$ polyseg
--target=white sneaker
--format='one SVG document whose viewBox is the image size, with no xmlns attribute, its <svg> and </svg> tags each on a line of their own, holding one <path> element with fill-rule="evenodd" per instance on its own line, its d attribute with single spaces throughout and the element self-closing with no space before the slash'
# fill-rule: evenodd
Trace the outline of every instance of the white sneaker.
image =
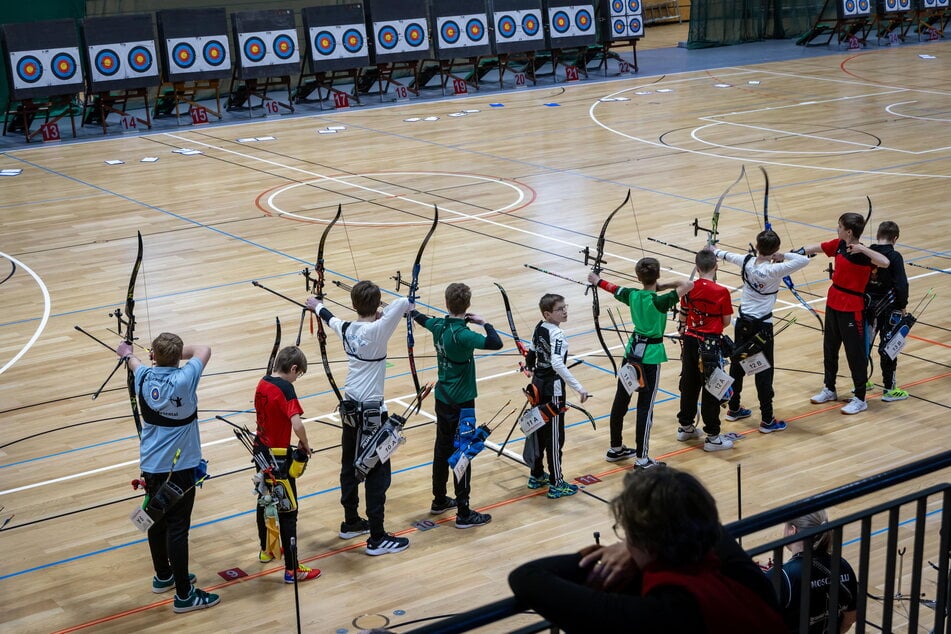
<svg viewBox="0 0 951 634">
<path fill-rule="evenodd" d="M 733 442 L 721 435 L 715 436 L 707 436 L 704 442 L 704 451 L 710 452 L 726 450 L 733 448 Z"/>
<path fill-rule="evenodd" d="M 836 392 L 825 387 L 817 394 L 811 397 L 810 402 L 814 404 L 820 404 L 837 400 L 837 394 Z"/>
<path fill-rule="evenodd" d="M 847 415 L 856 414 L 867 410 L 868 406 L 866 402 L 854 396 L 845 406 L 840 409 L 841 413 Z"/>
<path fill-rule="evenodd" d="M 694 439 L 700 438 L 703 434 L 702 430 L 692 425 L 685 427 L 678 427 L 677 434 L 677 441 L 685 442 Z"/>
</svg>

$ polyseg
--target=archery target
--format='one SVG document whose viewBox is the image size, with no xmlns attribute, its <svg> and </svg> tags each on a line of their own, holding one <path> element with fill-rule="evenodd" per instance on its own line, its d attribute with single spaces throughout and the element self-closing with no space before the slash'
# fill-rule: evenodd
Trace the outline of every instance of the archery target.
<svg viewBox="0 0 951 634">
<path fill-rule="evenodd" d="M 548 19 L 549 35 L 553 45 L 580 45 L 581 42 L 566 43 L 565 38 L 574 38 L 590 36 L 594 35 L 592 8 L 590 4 L 580 4 L 565 6 L 548 6 Z"/>
<path fill-rule="evenodd" d="M 23 51 L 10 51 L 9 56 L 10 65 L 13 69 L 13 89 L 29 88 L 68 86 L 82 82 L 82 74 L 77 62 L 79 55 L 78 47 Z"/>
<path fill-rule="evenodd" d="M 194 73 L 220 71 L 231 68 L 229 50 L 227 45 L 228 39 L 226 35 L 216 36 L 199 36 L 183 38 L 166 38 L 166 45 L 171 67 L 168 70 L 169 76 L 174 79 L 174 74 L 183 72 Z"/>
<path fill-rule="evenodd" d="M 119 72 L 121 65 L 119 57 L 115 51 L 110 48 L 106 48 L 99 51 L 93 58 L 93 65 L 96 73 L 106 77 L 113 77 Z"/>
<path fill-rule="evenodd" d="M 644 36 L 644 29 L 642 15 L 642 6 L 640 0 L 612 0 L 610 4 L 610 31 L 604 34 L 608 39 L 613 40 L 629 39 Z"/>
<path fill-rule="evenodd" d="M 921 9 L 935 9 L 949 6 L 949 0 L 921 0 Z"/>
<path fill-rule="evenodd" d="M 859 0 L 858 5 L 858 9 L 860 14 L 865 14 L 869 13 L 870 4 L 869 4 L 868 0 Z"/>
<path fill-rule="evenodd" d="M 496 24 L 497 36 L 505 39 L 509 39 L 515 36 L 517 32 L 517 26 L 515 21 L 511 15 L 502 15 L 497 19 Z"/>
<path fill-rule="evenodd" d="M 366 27 L 362 24 L 338 25 L 314 27 L 309 28 L 309 34 L 311 45 L 313 60 L 339 59 L 366 56 Z"/>
<path fill-rule="evenodd" d="M 202 51 L 203 60 L 211 67 L 219 67 L 227 58 L 227 54 L 225 48 L 219 40 L 213 39 L 203 44 Z"/>
<path fill-rule="evenodd" d="M 540 16 L 534 13 L 528 12 L 522 18 L 522 28 L 525 34 L 531 38 L 538 34 L 540 30 L 541 24 Z"/>
<path fill-rule="evenodd" d="M 16 79 L 27 84 L 34 84 L 40 80 L 44 73 L 44 68 L 42 63 L 38 57 L 28 53 L 15 62 L 16 74 Z M 10 55 L 12 59 L 16 52 Z"/>
<path fill-rule="evenodd" d="M 625 2 L 622 0 L 612 0 L 611 5 L 611 16 L 622 15 L 625 13 Z"/>
<path fill-rule="evenodd" d="M 552 30 L 562 36 L 567 35 L 569 30 L 571 29 L 571 22 L 567 13 L 561 10 L 557 10 L 551 14 L 551 26 Z"/>
<path fill-rule="evenodd" d="M 250 36 L 244 42 L 242 48 L 244 56 L 248 61 L 258 63 L 263 60 L 267 53 L 267 48 L 262 39 L 257 36 Z"/>
<path fill-rule="evenodd" d="M 426 51 L 428 47 L 428 32 L 425 20 L 393 20 L 374 23 L 378 53 L 389 54 Z"/>
<path fill-rule="evenodd" d="M 635 13 L 640 14 L 642 10 L 641 9 L 641 4 L 640 0 L 628 0 L 627 5 L 627 13 L 632 14 L 630 13 Z"/>
<path fill-rule="evenodd" d="M 298 51 L 296 28 L 287 30 L 261 31 L 237 33 L 238 45 L 237 50 L 241 51 L 241 67 L 245 68 L 275 66 L 279 64 L 298 63 L 300 59 Z M 331 52 L 336 49 L 338 39 L 332 34 L 322 29 L 314 37 L 314 47 L 319 50 Z"/>
<path fill-rule="evenodd" d="M 152 68 L 154 59 L 154 45 L 150 41 L 147 45 L 143 44 L 137 44 L 130 46 L 127 56 L 128 63 L 130 68 L 134 73 L 145 74 Z"/>
<path fill-rule="evenodd" d="M 465 15 L 442 17 L 437 18 L 436 27 L 439 34 L 438 48 L 444 49 L 470 47 L 481 44 L 485 39 L 486 31 L 486 15 Z M 465 25 L 464 29 L 459 25 Z"/>
<path fill-rule="evenodd" d="M 591 12 L 587 9 L 580 9 L 575 14 L 575 24 L 581 32 L 588 32 L 592 27 L 593 21 Z"/>
</svg>

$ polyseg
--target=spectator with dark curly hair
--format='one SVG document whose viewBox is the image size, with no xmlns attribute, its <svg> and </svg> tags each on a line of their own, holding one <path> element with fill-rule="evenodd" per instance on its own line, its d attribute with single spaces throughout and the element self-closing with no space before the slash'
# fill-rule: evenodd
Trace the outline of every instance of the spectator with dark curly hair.
<svg viewBox="0 0 951 634">
<path fill-rule="evenodd" d="M 714 499 L 698 480 L 689 474 L 663 465 L 651 469 L 630 471 L 625 478 L 624 489 L 611 504 L 621 542 L 608 546 L 592 545 L 575 554 L 550 557 L 523 564 L 509 575 L 509 582 L 517 600 L 566 632 L 582 632 L 661 631 L 670 634 L 778 634 L 786 631 L 770 584 L 761 570 L 722 528 Z"/>
</svg>

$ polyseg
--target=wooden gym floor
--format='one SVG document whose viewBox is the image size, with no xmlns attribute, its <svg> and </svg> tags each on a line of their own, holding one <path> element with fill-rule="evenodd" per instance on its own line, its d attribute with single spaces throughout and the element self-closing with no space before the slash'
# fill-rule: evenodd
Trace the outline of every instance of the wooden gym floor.
<svg viewBox="0 0 951 634">
<path fill-rule="evenodd" d="M 628 464 L 604 462 L 614 378 L 595 337 L 585 288 L 524 268 L 527 263 L 582 280 L 587 272 L 579 250 L 594 246 L 603 221 L 631 189 L 633 205 L 617 215 L 607 231 L 607 279 L 629 284 L 634 262 L 645 254 L 660 258 L 667 279 L 690 275 L 689 255 L 648 238 L 696 250 L 705 242 L 690 226 L 696 217 L 705 227 L 717 201 L 745 164 L 747 176 L 724 198 L 719 226 L 722 245 L 742 252 L 762 224 L 765 167 L 770 178 L 769 213 L 787 249 L 832 238 L 838 215 L 874 204 L 872 227 L 889 218 L 901 224 L 900 250 L 908 263 L 948 271 L 951 246 L 948 194 L 951 175 L 951 44 L 943 42 L 810 56 L 789 43 L 789 59 L 698 70 L 660 77 L 643 65 L 639 76 L 375 108 L 222 126 L 189 128 L 90 143 L 9 149 L 0 156 L 0 168 L 24 171 L 2 180 L 0 251 L 11 275 L 0 286 L 0 520 L 9 519 L 0 537 L 0 618 L 6 631 L 202 631 L 261 632 L 295 627 L 293 590 L 282 583 L 281 564 L 258 564 L 249 456 L 215 414 L 253 427 L 252 395 L 272 345 L 275 315 L 284 324 L 284 344 L 294 341 L 299 309 L 250 285 L 253 279 L 302 301 L 306 296 L 299 270 L 314 264 L 317 239 L 340 203 L 344 217 L 327 238 L 327 280 L 371 279 L 390 289 L 395 271 L 408 272 L 437 203 L 442 219 L 422 259 L 420 309 L 437 314 L 446 284 L 461 280 L 473 287 L 473 308 L 504 332 L 505 350 L 478 358 L 480 421 L 518 406 L 525 379 L 517 373 L 511 334 L 494 281 L 506 286 L 520 336 L 530 336 L 543 292 L 560 292 L 570 304 L 568 332 L 576 375 L 595 396 L 587 405 L 599 427 L 570 412 L 564 463 L 568 478 L 592 475 L 599 480 L 574 497 L 554 501 L 526 488 L 526 468 L 487 451 L 475 459 L 472 503 L 493 516 L 491 525 L 461 532 L 444 516 L 425 532 L 412 525 L 429 517 L 432 401 L 408 424 L 406 443 L 395 456 L 386 527 L 412 540 L 406 553 L 370 558 L 359 540 L 339 540 L 338 429 L 314 420 L 334 421 L 334 401 L 306 324 L 303 345 L 312 366 L 298 383 L 312 444 L 320 449 L 301 481 L 300 557 L 324 576 L 300 587 L 301 619 L 307 632 L 344 632 L 456 613 L 507 595 L 506 574 L 522 560 L 588 545 L 594 530 L 609 538 L 612 524 L 605 501 L 617 492 Z M 756 416 L 723 427 L 742 436 L 733 451 L 706 455 L 697 444 L 676 442 L 678 350 L 669 342 L 651 440 L 652 455 L 700 476 L 718 499 L 724 522 L 755 513 L 946 449 L 951 363 L 948 274 L 908 265 L 912 308 L 929 288 L 936 293 L 899 362 L 899 380 L 913 398 L 883 404 L 873 390 L 868 412 L 851 418 L 807 400 L 822 386 L 819 324 L 784 290 L 776 312 L 798 320 L 777 339 L 776 408 L 791 426 L 782 434 L 760 435 Z M 90 398 L 114 366 L 114 356 L 72 328 L 79 325 L 112 344 L 118 341 L 107 313 L 123 305 L 139 232 L 144 236 L 144 258 L 135 292 L 140 344 L 167 330 L 215 351 L 199 390 L 202 437 L 213 477 L 198 494 L 191 533 L 191 568 L 202 587 L 222 594 L 219 608 L 173 618 L 169 596 L 149 593 L 150 563 L 143 537 L 127 519 L 140 500 L 128 485 L 137 475 L 137 445 L 122 377 L 113 378 L 97 401 Z M 391 341 L 387 389 L 391 411 L 400 411 L 412 394 L 401 330 Z M 828 281 L 823 257 L 793 278 L 806 299 L 821 313 Z M 416 351 L 421 378 L 436 379 L 431 338 L 418 328 Z M 335 376 L 342 383 L 346 367 L 338 340 L 328 342 Z M 943 472 L 888 492 L 889 498 L 947 478 Z M 736 271 L 724 264 L 720 282 L 738 287 Z M 835 517 L 868 505 L 867 500 L 830 511 Z M 227 581 L 217 573 L 238 568 L 248 576 Z M 511 422 L 510 415 L 489 440 L 501 441 Z M 933 577 L 926 570 L 924 592 L 934 595 Z M 606 338 L 617 356 L 621 342 L 609 331 Z M 346 302 L 346 294 L 329 285 L 331 297 Z M 633 412 L 624 439 L 633 443 Z M 519 432 L 509 447 L 521 452 Z M 911 540 L 910 523 L 899 540 Z"/>
</svg>

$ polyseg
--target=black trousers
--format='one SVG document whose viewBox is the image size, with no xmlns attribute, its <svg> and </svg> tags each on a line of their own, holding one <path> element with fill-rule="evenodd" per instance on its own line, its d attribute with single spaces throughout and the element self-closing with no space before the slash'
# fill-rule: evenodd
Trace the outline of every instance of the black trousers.
<svg viewBox="0 0 951 634">
<path fill-rule="evenodd" d="M 148 530 L 148 541 L 156 577 L 164 580 L 174 575 L 177 596 L 183 598 L 187 597 L 191 590 L 188 566 L 188 536 L 191 515 L 195 498 L 195 469 L 184 469 L 172 473 L 169 479 L 184 492 L 182 498 L 176 503 L 166 510 L 165 515 Z M 169 477 L 167 473 L 144 473 L 147 493 L 150 497 L 154 496 Z"/>
<path fill-rule="evenodd" d="M 753 338 L 757 333 L 761 333 L 766 342 L 762 346 L 762 352 L 770 365 L 768 369 L 758 372 L 753 378 L 758 398 L 762 421 L 768 423 L 773 420 L 774 415 L 772 402 L 774 397 L 773 383 L 774 377 L 774 353 L 773 324 L 741 317 L 736 321 L 735 332 L 735 344 L 738 348 Z M 735 361 L 730 363 L 730 375 L 734 380 L 733 387 L 733 394 L 729 402 L 729 409 L 736 412 L 741 406 L 741 395 L 744 379 L 746 375 L 740 364 Z"/>
<path fill-rule="evenodd" d="M 342 427 L 341 442 L 342 447 L 340 479 L 341 495 L 340 501 L 344 509 L 346 523 L 355 523 L 359 518 L 359 481 L 356 475 L 354 464 L 357 450 L 358 430 L 344 423 Z M 385 533 L 384 527 L 386 494 L 391 482 L 391 464 L 389 460 L 379 463 L 368 472 L 364 482 L 366 496 L 366 513 L 370 526 L 371 538 L 382 538 Z"/>
<path fill-rule="evenodd" d="M 856 397 L 864 401 L 866 394 L 866 383 L 868 379 L 866 349 L 864 330 L 864 319 L 861 311 L 853 312 L 846 312 L 827 307 L 823 345 L 824 375 L 824 386 L 835 392 L 839 361 L 839 349 L 844 346 L 847 363 L 849 367 Z"/>
<path fill-rule="evenodd" d="M 659 382 L 660 364 L 642 364 L 644 385 L 637 393 L 636 410 L 635 443 L 637 457 L 642 458 L 649 456 L 649 438 L 653 420 L 653 409 Z M 619 380 L 618 382 L 610 416 L 610 435 L 612 448 L 622 446 L 623 421 L 629 407 L 633 395 L 628 393 Z"/>
<path fill-rule="evenodd" d="M 292 537 L 297 543 L 297 524 L 299 505 L 297 494 L 296 480 L 292 478 L 287 479 L 294 497 L 298 502 L 298 508 L 289 512 L 278 513 L 278 523 L 281 542 L 284 553 L 285 569 L 292 570 L 296 569 L 295 555 L 290 546 Z M 267 534 L 264 507 L 259 504 L 257 508 L 256 517 L 259 539 L 262 552 L 267 546 Z M 272 553 L 276 556 L 280 553 Z"/>
<path fill-rule="evenodd" d="M 688 427 L 694 424 L 697 411 L 697 401 L 700 400 L 700 412 L 703 424 L 703 431 L 710 436 L 720 435 L 720 422 L 719 418 L 720 404 L 719 400 L 704 387 L 704 376 L 701 368 L 700 349 L 702 340 L 689 335 L 683 337 L 682 370 L 680 385 L 681 396 L 680 407 L 677 417 L 681 427 Z"/>
<path fill-rule="evenodd" d="M 458 431 L 460 411 L 464 408 L 474 408 L 474 400 L 458 404 L 450 404 L 436 399 L 435 403 L 436 421 L 436 433 L 434 447 L 432 489 L 434 501 L 438 502 L 444 500 L 447 494 L 447 483 L 450 475 L 449 460 L 454 451 L 454 440 Z M 470 513 L 469 505 L 471 482 L 471 463 L 467 468 L 461 479 L 454 478 L 454 491 L 457 504 L 457 514 L 464 517 Z"/>
<path fill-rule="evenodd" d="M 532 476 L 540 478 L 547 462 L 549 484 L 555 484 L 563 479 L 562 461 L 565 432 L 564 413 L 559 413 L 547 423 L 534 432 L 537 436 L 539 451 L 534 464 L 530 466 Z M 565 402 L 563 381 L 559 378 L 549 382 L 533 382 L 539 389 L 540 403 L 551 403 L 559 410 Z M 555 381 L 557 380 L 560 394 L 555 397 Z"/>
</svg>

